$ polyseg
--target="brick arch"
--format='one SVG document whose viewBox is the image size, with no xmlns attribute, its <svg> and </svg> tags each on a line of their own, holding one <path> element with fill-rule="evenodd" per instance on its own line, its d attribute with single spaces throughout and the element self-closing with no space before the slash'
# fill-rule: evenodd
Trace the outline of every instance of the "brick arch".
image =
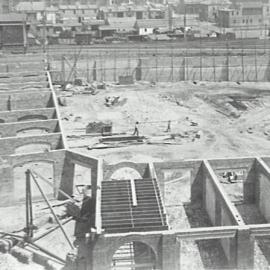
<svg viewBox="0 0 270 270">
<path fill-rule="evenodd" d="M 25 121 L 30 121 L 43 120 L 47 120 L 48 118 L 47 116 L 39 114 L 35 114 L 31 115 L 25 115 L 21 117 L 20 117 L 17 119 L 19 123 L 21 120 L 22 122 Z"/>
<path fill-rule="evenodd" d="M 43 132 L 49 133 L 49 128 L 43 127 L 30 127 L 26 128 L 20 129 L 16 131 L 17 136 L 18 136 L 23 133 L 25 132 L 38 131 L 39 131 L 40 134 L 43 134 Z"/>
<path fill-rule="evenodd" d="M 14 169 L 14 168 L 23 166 L 29 163 L 48 163 L 53 165 L 54 166 L 55 166 L 55 162 L 54 160 L 46 159 L 39 159 L 41 158 L 35 159 L 31 157 L 31 158 L 25 160 L 20 162 L 18 162 L 14 164 L 13 164 L 12 168 Z"/>
<path fill-rule="evenodd" d="M 13 196 L 16 201 L 25 201 L 25 173 L 27 169 L 32 169 L 38 173 L 50 182 L 55 186 L 56 182 L 55 175 L 55 162 L 51 160 L 43 159 L 36 159 L 32 160 L 25 160 L 17 163 L 13 165 L 13 181 L 14 185 L 13 190 Z M 36 178 L 43 191 L 46 195 L 51 197 L 56 195 L 56 190 L 50 185 L 41 180 L 42 179 Z M 36 186 L 32 181 L 32 198 L 35 202 L 35 200 L 39 200 L 42 196 Z"/>
<path fill-rule="evenodd" d="M 38 141 L 36 142 L 22 143 L 18 145 L 16 145 L 15 149 L 14 147 L 14 152 L 15 154 L 20 154 L 20 152 L 18 153 L 18 149 L 29 146 L 35 146 L 33 145 L 37 146 L 44 147 L 44 153 L 46 150 L 46 148 L 49 152 L 52 148 L 52 144 L 48 142 L 44 141 Z M 26 152 L 29 153 L 35 153 L 35 149 L 34 151 L 30 150 L 32 151 Z M 38 152 L 43 152 L 39 150 Z"/>
<path fill-rule="evenodd" d="M 141 165 L 136 163 L 130 162 L 121 162 L 113 165 L 106 165 L 104 168 L 104 180 L 108 180 L 111 179 L 112 175 L 118 170 L 124 168 L 129 168 L 134 170 L 138 172 L 142 179 L 145 172 L 145 166 L 139 166 Z"/>
<path fill-rule="evenodd" d="M 139 242 L 144 244 L 151 248 L 155 256 L 156 261 L 157 265 L 159 265 L 161 261 L 160 240 L 161 235 L 142 235 L 132 234 L 134 235 L 130 235 L 122 237 L 118 237 L 114 239 L 107 245 L 106 246 L 106 256 L 103 257 L 103 266 L 107 266 L 101 269 L 111 269 L 111 263 L 114 255 L 117 250 L 123 245 L 130 242 Z M 102 249 L 104 248 L 102 247 L 98 247 Z"/>
</svg>

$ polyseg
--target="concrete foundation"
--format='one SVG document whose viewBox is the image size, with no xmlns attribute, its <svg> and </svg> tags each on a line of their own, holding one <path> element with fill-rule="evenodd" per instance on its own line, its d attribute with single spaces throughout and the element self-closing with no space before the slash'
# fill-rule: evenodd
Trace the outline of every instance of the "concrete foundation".
<svg viewBox="0 0 270 270">
<path fill-rule="evenodd" d="M 85 181 L 91 186 L 94 205 L 94 213 L 89 221 L 89 227 L 84 226 L 85 231 L 77 231 L 77 242 L 80 254 L 75 269 L 104 270 L 111 269 L 112 259 L 115 253 L 120 247 L 128 242 L 137 242 L 145 244 L 153 251 L 157 268 L 165 270 L 179 270 L 181 266 L 181 244 L 185 241 L 215 240 L 219 242 L 229 266 L 235 269 L 252 269 L 254 265 L 254 245 L 256 238 L 270 236 L 270 208 L 269 204 L 270 186 L 270 157 L 209 160 L 189 160 L 176 162 L 139 163 L 125 162 L 117 164 L 103 164 L 102 160 L 69 150 L 66 144 L 56 100 L 49 74 L 38 75 L 39 80 L 27 81 L 25 75 L 16 75 L 10 64 L 8 71 L 18 78 L 19 83 L 11 83 L 9 77 L 0 79 L 3 86 L 8 85 L 8 89 L 0 93 L 0 185 L 1 207 L 20 202 L 17 186 L 21 184 L 14 176 L 16 168 L 27 168 L 28 164 L 43 163 L 50 164 L 53 176 L 52 181 L 54 187 L 47 195 L 61 199 L 57 191 L 59 187 L 68 194 L 72 195 L 74 191 L 74 184 L 75 166 L 79 165 L 91 169 L 91 177 Z M 102 181 L 114 181 L 114 174 L 124 168 L 128 168 L 140 176 L 141 181 L 148 178 L 156 180 L 157 184 L 155 196 L 161 194 L 159 201 L 160 205 L 165 205 L 166 221 L 170 225 L 168 221 L 169 212 L 166 209 L 166 184 L 169 178 L 187 175 L 189 184 L 188 189 L 181 188 L 174 190 L 182 208 L 185 206 L 181 197 L 189 195 L 188 202 L 191 206 L 199 205 L 207 217 L 208 225 L 203 227 L 199 225 L 186 228 L 174 228 L 165 226 L 159 231 L 147 231 L 118 233 L 105 233 L 102 224 L 102 212 L 101 208 L 102 200 Z M 252 205 L 264 219 L 265 223 L 248 222 L 239 206 L 239 201 L 242 208 Z M 222 175 L 226 171 L 242 172 L 240 181 L 224 185 Z M 239 194 L 238 201 L 234 201 L 233 186 L 238 188 Z M 25 83 L 32 87 L 30 91 L 24 88 Z M 34 131 L 41 131 L 34 135 L 27 132 Z M 35 86 L 38 90 L 42 86 L 42 91 L 34 91 Z M 23 173 L 19 179 L 24 180 Z"/>
</svg>

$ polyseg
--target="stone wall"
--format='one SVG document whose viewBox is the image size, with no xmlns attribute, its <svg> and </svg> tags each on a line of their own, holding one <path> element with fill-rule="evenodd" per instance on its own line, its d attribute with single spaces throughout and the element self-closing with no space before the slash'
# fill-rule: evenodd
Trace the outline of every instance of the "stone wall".
<svg viewBox="0 0 270 270">
<path fill-rule="evenodd" d="M 0 139 L 0 147 L 1 151 L 0 155 L 12 155 L 16 153 L 21 152 L 18 149 L 23 146 L 30 145 L 48 145 L 48 146 L 47 150 L 51 151 L 52 150 L 63 149 L 61 133 L 55 133 L 53 134 L 40 135 L 34 136 L 20 137 L 4 138 Z M 26 151 L 29 151 L 34 152 L 38 150 L 32 149 L 30 149 Z"/>
<path fill-rule="evenodd" d="M 42 121 L 24 122 L 16 123 L 0 124 L 0 137 L 15 137 L 20 133 L 38 129 L 43 130 L 48 133 L 56 133 L 60 132 L 58 122 L 58 120 L 40 120 Z"/>
<path fill-rule="evenodd" d="M 42 109 L 20 110 L 10 111 L 0 111 L 0 123 L 23 122 L 38 120 L 43 120 L 56 119 L 56 113 L 55 108 L 44 108 Z"/>
<path fill-rule="evenodd" d="M 26 155 L 8 156 L 3 156 L 0 165 L 0 186 L 1 206 L 6 206 L 18 202 L 18 197 L 17 199 L 14 190 L 14 170 L 15 168 L 35 162 L 45 162 L 52 163 L 54 169 L 52 182 L 55 186 L 55 189 L 51 188 L 51 192 L 48 195 L 56 197 L 58 196 L 56 189 L 62 184 L 62 182 L 66 180 L 63 177 L 63 173 L 65 158 L 65 150 L 58 150 L 60 151 L 55 151 L 43 153 L 34 153 Z M 25 181 L 25 178 L 22 178 L 21 181 Z M 35 169 L 39 170 L 39 166 Z M 38 197 L 41 198 L 41 195 Z"/>
<path fill-rule="evenodd" d="M 51 91 L 44 91 L 40 92 L 36 91 L 34 92 L 21 93 L 1 94 L 0 97 L 0 111 L 6 111 L 21 110 L 34 109 L 47 108 L 54 107 Z"/>
</svg>

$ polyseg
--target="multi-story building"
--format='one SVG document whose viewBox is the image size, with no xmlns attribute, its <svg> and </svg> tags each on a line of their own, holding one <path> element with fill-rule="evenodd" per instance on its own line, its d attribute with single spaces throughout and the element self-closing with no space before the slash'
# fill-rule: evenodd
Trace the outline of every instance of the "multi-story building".
<svg viewBox="0 0 270 270">
<path fill-rule="evenodd" d="M 3 13 L 9 13 L 13 11 L 14 3 L 14 2 L 18 2 L 15 0 L 16 1 L 12 0 L 1 0 L 0 3 L 0 12 Z"/>
<path fill-rule="evenodd" d="M 70 5 L 59 5 L 59 16 L 61 19 L 62 20 L 75 20 L 80 22 L 84 20 L 85 19 L 92 19 L 96 18 L 98 9 L 99 8 L 95 5 L 84 5 L 77 3 L 76 4 Z"/>
<path fill-rule="evenodd" d="M 270 25 L 270 6 L 268 2 L 260 0 L 262 1 L 253 1 L 239 2 L 232 5 L 231 8 L 222 9 L 218 11 L 218 18 L 217 16 L 218 25 L 221 27 L 230 28 L 228 27 L 237 28 L 261 28 Z"/>
<path fill-rule="evenodd" d="M 40 21 L 43 19 L 44 19 L 44 14 L 46 7 L 46 6 L 45 2 L 27 2 L 23 1 L 25 2 L 20 2 L 16 7 L 16 12 L 23 13 L 21 14 L 26 14 L 27 20 L 28 22 L 33 23 Z"/>
<path fill-rule="evenodd" d="M 206 1 L 202 1 L 199 6 L 199 16 L 200 20 L 205 21 L 209 21 L 216 22 L 218 16 L 218 12 L 220 9 L 229 8 L 231 4 L 232 3 L 228 0 L 204 0 Z"/>
<path fill-rule="evenodd" d="M 101 19 L 105 20 L 109 18 L 127 18 L 146 19 L 148 16 L 148 11 L 145 7 L 133 6 L 122 6 L 112 5 L 114 6 L 102 7 L 100 8 L 98 13 L 98 17 Z"/>
<path fill-rule="evenodd" d="M 26 48 L 27 42 L 27 29 L 26 16 L 23 14 L 8 13 L 10 14 L 1 14 L 0 17 L 0 47 L 2 47 L 17 46 Z"/>
<path fill-rule="evenodd" d="M 183 14 L 192 14 L 196 15 L 203 21 L 210 21 L 215 22 L 218 14 L 218 10 L 221 9 L 228 8 L 231 4 L 230 0 L 200 0 L 202 1 L 194 0 L 185 0 L 187 1 L 180 0 L 180 2 L 178 6 L 178 13 Z"/>
<path fill-rule="evenodd" d="M 100 8 L 98 14 L 98 18 L 105 20 L 109 18 L 134 18 L 138 20 L 141 19 L 162 19 L 166 17 L 167 13 L 168 13 L 166 8 L 158 8 L 149 6 L 123 5 L 117 6 L 119 5 L 111 5 L 113 6 L 101 7 Z"/>
</svg>

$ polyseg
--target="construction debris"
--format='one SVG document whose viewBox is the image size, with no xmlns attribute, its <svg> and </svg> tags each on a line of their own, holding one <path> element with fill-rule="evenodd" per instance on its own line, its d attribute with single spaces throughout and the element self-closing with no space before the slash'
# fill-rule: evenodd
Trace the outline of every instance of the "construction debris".
<svg viewBox="0 0 270 270">
<path fill-rule="evenodd" d="M 81 81 L 83 80 L 77 79 L 74 84 L 67 84 L 63 87 L 63 91 L 71 92 L 73 94 L 86 94 L 95 95 L 98 93 L 97 89 L 102 89 L 98 87 L 99 86 L 94 84 L 94 83 L 91 84 L 89 83 Z"/>
<path fill-rule="evenodd" d="M 67 101 L 65 97 L 58 97 L 58 104 L 61 106 L 67 106 Z"/>
<path fill-rule="evenodd" d="M 121 106 L 125 104 L 127 100 L 127 98 L 120 99 L 120 97 L 118 96 L 107 96 L 109 97 L 105 97 L 105 106 L 109 107 L 116 106 Z"/>
<path fill-rule="evenodd" d="M 198 126 L 198 123 L 193 121 L 191 121 L 190 124 L 192 126 Z"/>
<path fill-rule="evenodd" d="M 108 142 L 106 143 L 115 142 L 127 142 L 125 143 L 132 142 L 143 142 L 145 138 L 144 136 L 108 136 L 110 137 L 101 138 L 100 141 L 99 139 L 100 143 L 104 143 Z"/>
<path fill-rule="evenodd" d="M 11 249 L 11 254 L 15 257 L 21 262 L 27 264 L 31 263 L 33 260 L 33 254 L 29 251 L 20 247 L 16 246 Z"/>
<path fill-rule="evenodd" d="M 111 135 L 112 133 L 112 123 L 111 121 L 108 121 L 104 122 L 92 122 L 87 125 L 86 130 L 86 134 L 100 133 L 101 134 L 104 136 Z"/>
<path fill-rule="evenodd" d="M 251 134 L 253 133 L 253 129 L 250 127 L 248 127 L 247 131 L 250 135 Z"/>
<path fill-rule="evenodd" d="M 134 84 L 134 80 L 132 75 L 127 75 L 123 76 L 119 76 L 119 84 L 122 85 L 129 85 Z"/>
<path fill-rule="evenodd" d="M 11 248 L 17 244 L 18 242 L 18 240 L 14 238 L 10 237 L 2 237 L 4 238 L 0 239 L 0 253 L 6 253 L 10 252 Z"/>
<path fill-rule="evenodd" d="M 105 90 L 106 88 L 106 83 L 102 82 L 103 83 L 98 83 L 96 86 L 97 89 Z"/>
</svg>

